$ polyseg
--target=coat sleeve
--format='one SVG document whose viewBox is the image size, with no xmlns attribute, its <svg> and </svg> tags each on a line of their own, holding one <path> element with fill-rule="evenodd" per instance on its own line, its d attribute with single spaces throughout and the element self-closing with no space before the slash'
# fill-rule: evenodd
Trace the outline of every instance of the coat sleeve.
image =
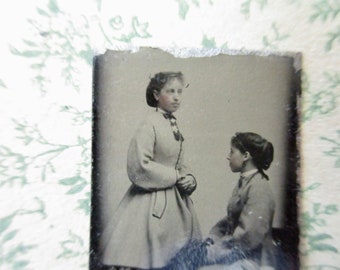
<svg viewBox="0 0 340 270">
<path fill-rule="evenodd" d="M 271 230 L 274 207 L 275 207 L 270 188 L 268 182 L 265 180 L 259 180 L 249 187 L 248 193 L 247 200 L 241 213 L 236 227 L 232 235 L 231 241 L 238 246 L 244 250 L 246 250 L 255 248 L 262 243 L 267 233 Z"/>
<path fill-rule="evenodd" d="M 154 161 L 155 130 L 151 123 L 146 122 L 136 133 L 132 139 L 129 147 L 127 161 L 127 170 L 129 178 L 134 184 L 146 190 L 159 190 L 168 188 L 174 186 L 177 180 L 177 174 L 175 168 L 165 166 Z"/>
<path fill-rule="evenodd" d="M 181 153 L 178 165 L 178 169 L 179 177 L 188 176 L 192 177 L 195 183 L 195 184 L 190 190 L 184 191 L 182 191 L 179 187 L 179 191 L 184 195 L 190 195 L 196 190 L 197 186 L 197 182 L 196 178 L 193 173 L 193 172 L 190 167 L 186 164 L 184 157 L 184 147 L 182 144 L 182 153 Z"/>
<path fill-rule="evenodd" d="M 184 154 L 185 150 L 183 142 L 181 148 L 182 146 L 181 154 L 179 159 L 178 166 L 177 166 L 180 176 L 191 175 L 194 177 L 193 173 L 191 169 L 187 164 L 185 161 Z"/>
</svg>

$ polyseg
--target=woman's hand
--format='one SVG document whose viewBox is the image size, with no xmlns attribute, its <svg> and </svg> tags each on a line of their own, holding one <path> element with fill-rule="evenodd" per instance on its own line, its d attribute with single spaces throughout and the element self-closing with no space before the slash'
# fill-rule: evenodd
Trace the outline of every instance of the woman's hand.
<svg viewBox="0 0 340 270">
<path fill-rule="evenodd" d="M 181 193 L 187 194 L 189 195 L 195 190 L 196 186 L 196 182 L 195 178 L 192 175 L 188 174 L 190 175 L 186 175 L 179 178 L 176 184 L 177 187 Z"/>
<path fill-rule="evenodd" d="M 214 238 L 208 237 L 204 242 L 207 252 L 206 256 L 206 260 L 207 264 L 211 264 L 220 263 L 222 259 L 226 259 L 231 255 L 232 251 L 232 250 L 229 246 L 225 246 L 225 245 L 224 241 L 220 238 L 212 239 Z"/>
<path fill-rule="evenodd" d="M 211 237 L 209 237 L 205 239 L 203 243 L 205 244 L 203 245 L 209 246 L 213 245 L 215 242 Z"/>
</svg>

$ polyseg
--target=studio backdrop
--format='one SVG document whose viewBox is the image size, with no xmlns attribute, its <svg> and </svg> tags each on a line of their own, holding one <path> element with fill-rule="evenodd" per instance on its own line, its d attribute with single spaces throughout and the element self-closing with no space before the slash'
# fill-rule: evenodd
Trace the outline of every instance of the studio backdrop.
<svg viewBox="0 0 340 270">
<path fill-rule="evenodd" d="M 185 159 L 194 172 L 197 180 L 197 190 L 191 195 L 204 236 L 208 233 L 211 227 L 226 214 L 226 206 L 239 175 L 231 172 L 228 163 L 227 156 L 230 150 L 230 139 L 237 132 L 256 132 L 274 144 L 274 161 L 267 172 L 276 202 L 276 206 L 273 227 L 283 228 L 287 219 L 286 210 L 291 198 L 287 198 L 287 189 L 295 179 L 291 179 L 294 175 L 295 166 L 289 159 L 290 149 L 294 149 L 292 127 L 297 123 L 291 123 L 296 104 L 298 74 L 295 57 L 288 56 L 249 54 L 221 54 L 209 57 L 178 58 L 169 53 L 156 49 L 144 48 L 137 52 L 123 51 L 109 51 L 95 59 L 94 82 L 94 172 L 93 177 L 96 195 L 96 217 L 100 218 L 100 224 L 106 224 L 114 212 L 131 183 L 127 174 L 127 153 L 130 140 L 150 110 L 155 110 L 146 104 L 145 91 L 151 77 L 156 73 L 163 71 L 181 71 L 184 75 L 188 87 L 184 89 L 181 107 L 175 114 L 178 120 L 179 127 L 185 138 L 186 149 Z"/>
</svg>

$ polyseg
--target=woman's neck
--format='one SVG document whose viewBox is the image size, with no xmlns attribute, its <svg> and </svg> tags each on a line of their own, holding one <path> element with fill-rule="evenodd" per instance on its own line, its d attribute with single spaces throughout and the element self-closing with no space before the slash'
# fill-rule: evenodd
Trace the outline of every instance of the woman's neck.
<svg viewBox="0 0 340 270">
<path fill-rule="evenodd" d="M 254 162 L 248 162 L 250 161 L 246 162 L 245 166 L 241 169 L 240 173 L 242 174 L 252 170 L 257 170 L 257 167 L 252 163 Z"/>
<path fill-rule="evenodd" d="M 252 169 L 254 170 L 250 170 L 246 172 L 241 173 L 240 176 L 241 177 L 247 177 L 253 175 L 258 172 L 258 169 Z"/>
<path fill-rule="evenodd" d="M 158 111 L 162 113 L 166 113 L 171 114 L 171 112 L 169 112 L 159 107 L 158 108 L 157 106 L 156 111 Z"/>
</svg>

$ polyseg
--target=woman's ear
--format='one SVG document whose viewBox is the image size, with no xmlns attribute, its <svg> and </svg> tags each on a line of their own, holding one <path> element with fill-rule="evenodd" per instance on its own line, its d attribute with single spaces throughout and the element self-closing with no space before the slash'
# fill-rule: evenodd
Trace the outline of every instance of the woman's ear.
<svg viewBox="0 0 340 270">
<path fill-rule="evenodd" d="M 159 97 L 159 92 L 157 90 L 153 90 L 153 94 L 156 101 L 158 101 Z"/>
<path fill-rule="evenodd" d="M 244 154 L 244 161 L 247 161 L 251 159 L 253 157 L 251 155 L 247 150 Z"/>
</svg>

